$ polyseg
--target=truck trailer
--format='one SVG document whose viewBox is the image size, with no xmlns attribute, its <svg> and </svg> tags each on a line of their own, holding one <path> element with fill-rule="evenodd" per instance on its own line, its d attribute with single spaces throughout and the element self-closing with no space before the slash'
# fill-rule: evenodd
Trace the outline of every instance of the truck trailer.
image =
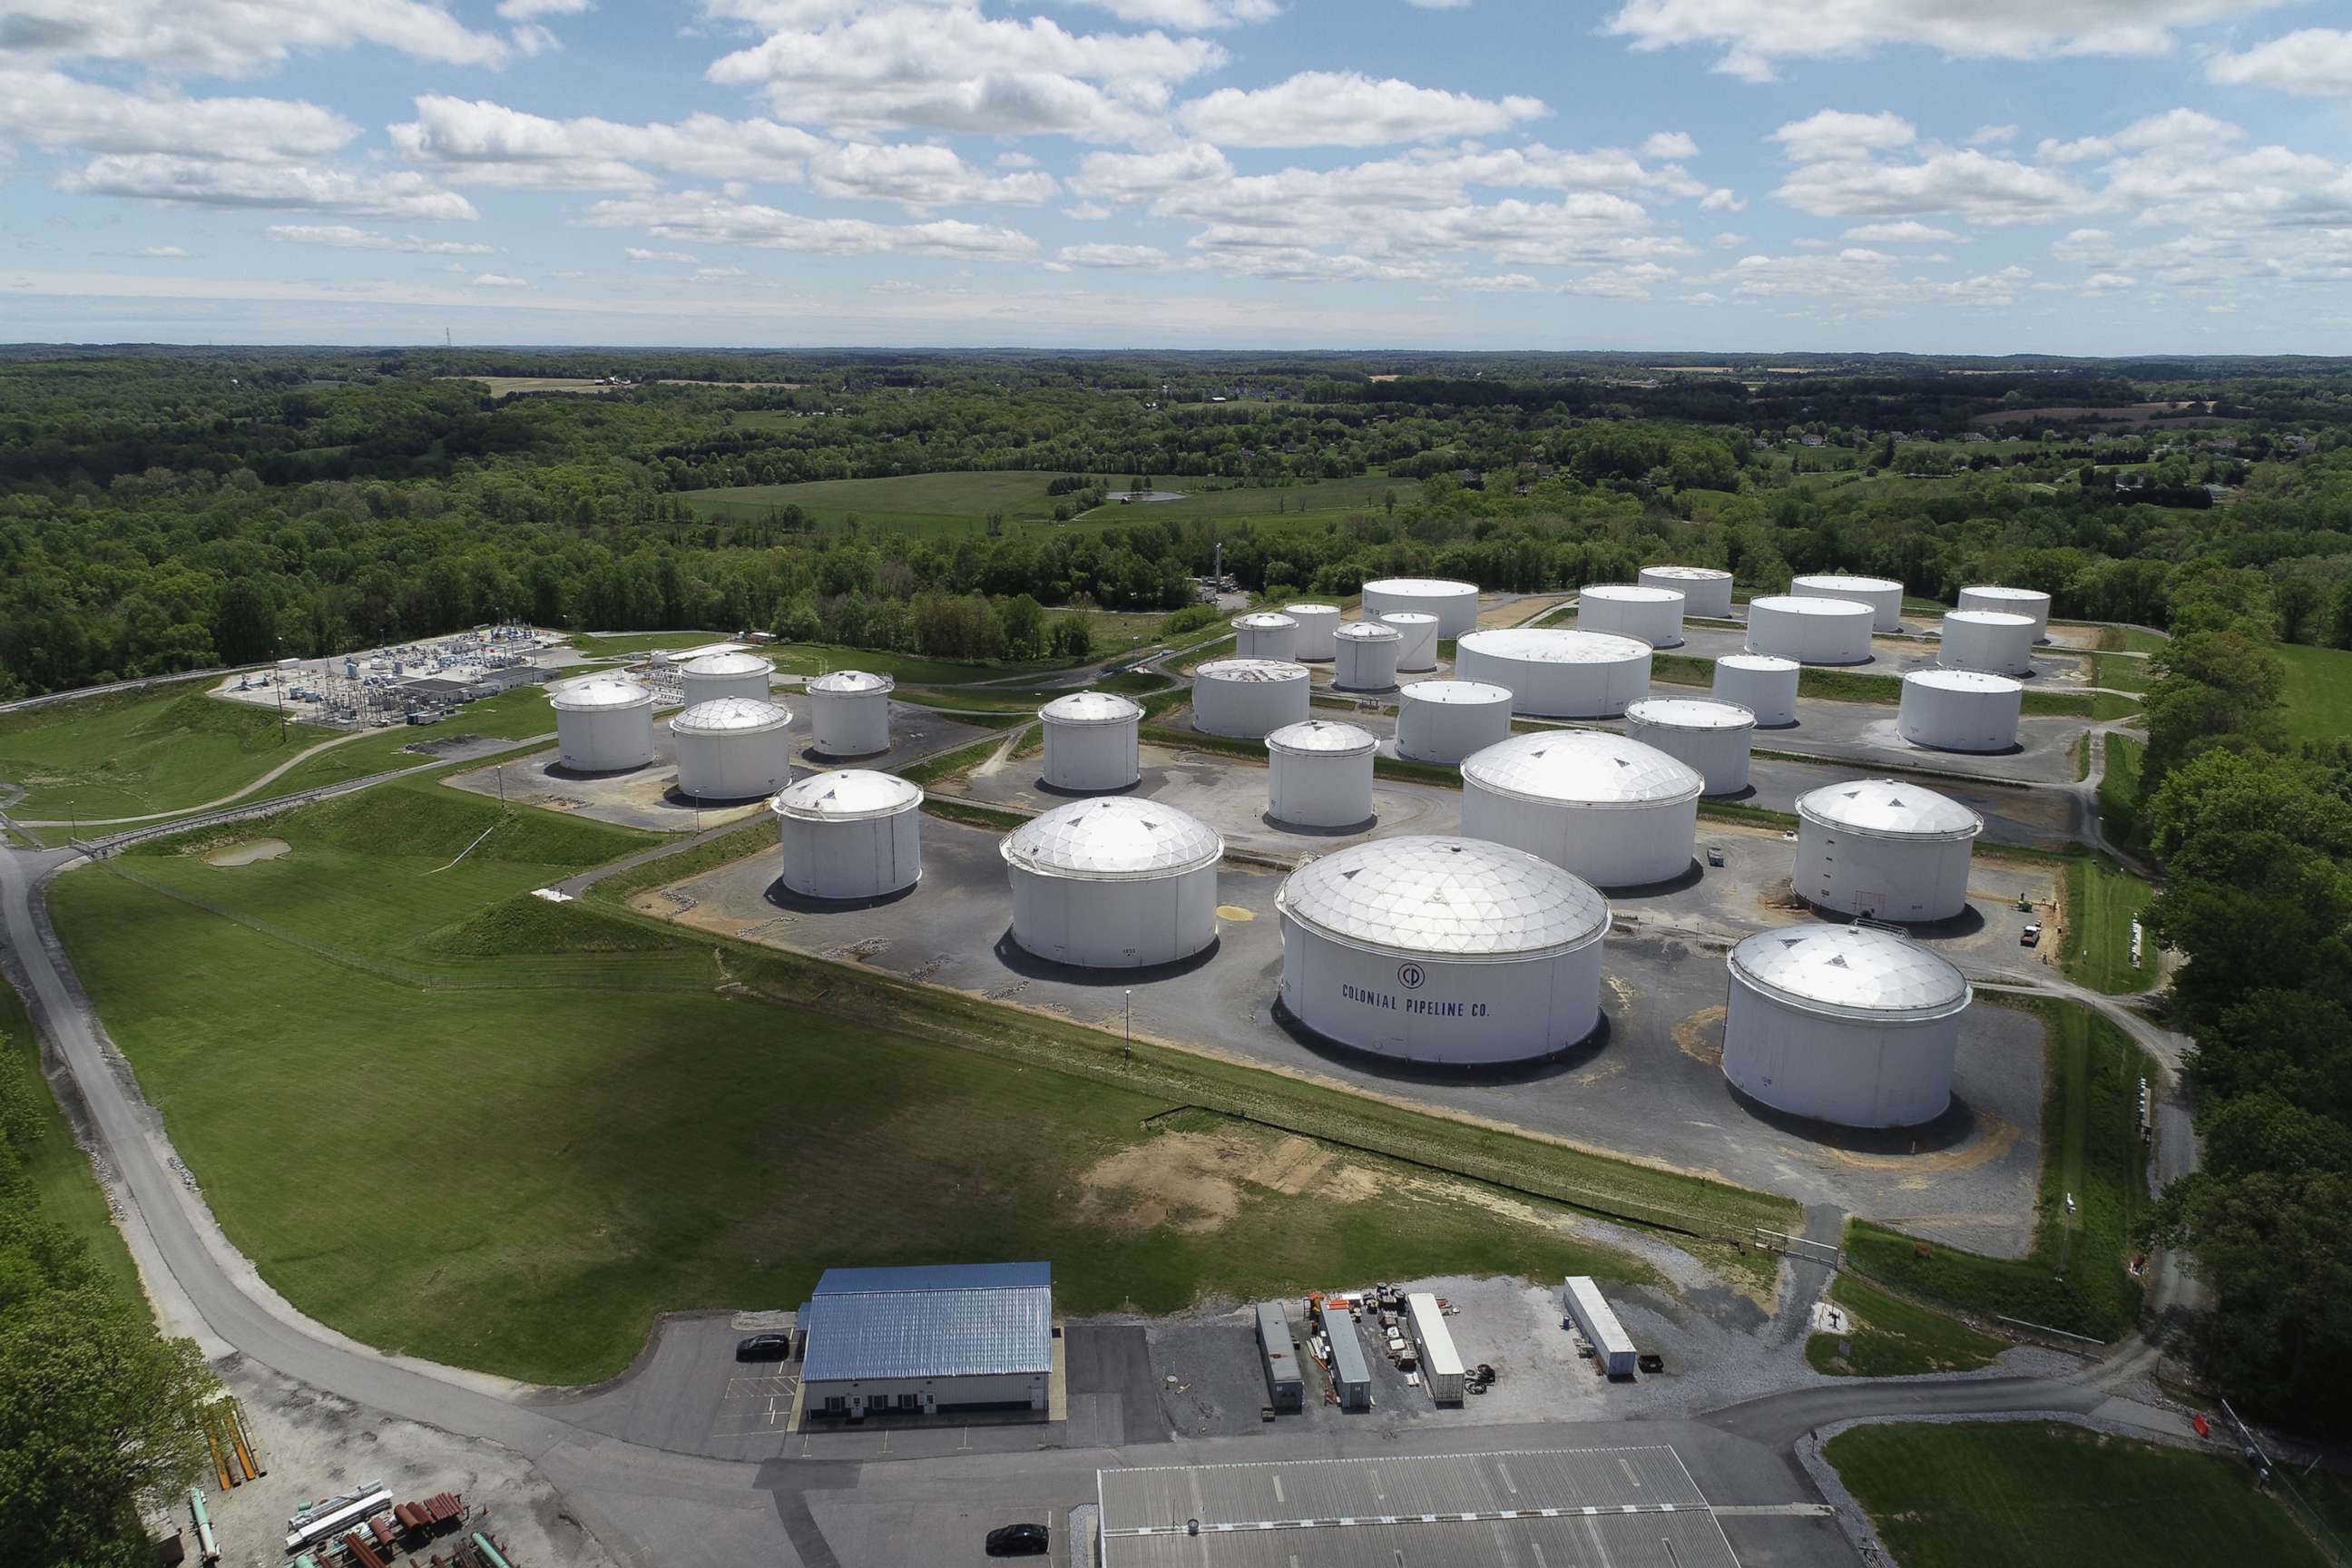
<svg viewBox="0 0 2352 1568">
<path fill-rule="evenodd" d="M 1612 1378 L 1629 1378 L 1636 1375 L 1637 1351 L 1592 1279 L 1589 1277 L 1567 1277 L 1564 1281 L 1563 1297 L 1567 1313 L 1594 1350 L 1596 1358 L 1605 1374 Z"/>
<path fill-rule="evenodd" d="M 1407 1318 L 1421 1372 L 1435 1402 L 1443 1404 L 1460 1404 L 1465 1396 L 1465 1370 L 1436 1297 L 1431 1292 L 1413 1292 L 1407 1297 Z"/>
<path fill-rule="evenodd" d="M 1280 1303 L 1260 1303 L 1255 1310 L 1257 1337 L 1268 1391 L 1269 1404 L 1276 1412 L 1296 1413 L 1304 1409 L 1303 1380 L 1286 1314 Z"/>
</svg>

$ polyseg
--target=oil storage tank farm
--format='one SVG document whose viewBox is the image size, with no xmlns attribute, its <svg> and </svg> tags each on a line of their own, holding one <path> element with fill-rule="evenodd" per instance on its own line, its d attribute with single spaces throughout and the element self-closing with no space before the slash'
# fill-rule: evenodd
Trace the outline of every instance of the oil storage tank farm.
<svg viewBox="0 0 2352 1568">
<path fill-rule="evenodd" d="M 699 703 L 676 713 L 668 722 L 677 765 L 677 787 L 682 794 L 698 800 L 738 800 L 770 795 L 790 781 L 791 772 L 789 726 L 793 716 L 788 709 L 768 700 L 730 696 Z"/>
<path fill-rule="evenodd" d="M 1771 656 L 1812 665 L 1849 665 L 1870 661 L 1874 613 L 1870 605 L 1858 600 L 1790 595 L 1759 597 L 1748 604 L 1747 653 Z"/>
<path fill-rule="evenodd" d="M 1790 595 L 1849 600 L 1870 605 L 1874 614 L 1873 629 L 1880 633 L 1899 631 L 1904 586 L 1900 582 L 1889 579 L 1838 574 L 1798 575 L 1791 580 Z"/>
<path fill-rule="evenodd" d="M 1692 767 L 1637 741 L 1607 731 L 1561 731 L 1516 734 L 1463 762 L 1462 832 L 1533 853 L 1601 888 L 1657 884 L 1684 874 L 1691 863 L 1703 778 Z"/>
<path fill-rule="evenodd" d="M 921 879 L 920 822 L 923 791 L 898 775 L 870 770 L 841 770 L 815 773 L 775 794 L 770 808 L 777 817 L 785 887 L 804 896 L 832 900 L 880 898 L 913 886 Z"/>
<path fill-rule="evenodd" d="M 1964 911 L 1973 842 L 1984 826 L 1977 814 L 1953 800 L 1913 784 L 1880 779 L 1832 784 L 1809 792 L 1795 802 L 1801 827 L 1792 889 L 1810 902 L 1831 910 L 1908 923 L 1931 922 L 1953 918 Z"/>
<path fill-rule="evenodd" d="M 1852 1128 L 1912 1127 L 1936 1119 L 1948 1107 L 1961 1019 L 1973 997 L 1969 983 L 1950 963 L 1895 932 L 1871 927 L 1821 925 L 1761 931 L 1731 949 L 1722 1061 L 1724 1076 L 1738 1091 L 1777 1110 Z"/>
<path fill-rule="evenodd" d="M 1299 1023 L 1326 1040 L 1407 1061 L 1469 1065 L 1502 1063 L 1556 1054 L 1588 1037 L 1599 1021 L 1602 948 L 1611 916 L 1606 900 L 1583 880 L 1537 856 L 1471 837 L 1405 836 L 1360 843 L 1307 862 L 1286 880 L 1276 896 L 1283 943 L 1282 1007 Z"/>
<path fill-rule="evenodd" d="M 1937 750 L 1968 752 L 2006 752 L 2016 746 L 2023 690 L 2021 683 L 2000 675 L 1937 668 L 1905 675 L 1898 713 L 1898 733 L 1909 744 Z"/>
<path fill-rule="evenodd" d="M 1345 618 L 1338 606 L 1316 604 L 1294 604 L 1286 605 L 1283 612 L 1296 622 L 1298 628 L 1292 659 L 1308 662 L 1332 661 L 1336 653 L 1332 634 Z"/>
<path fill-rule="evenodd" d="M 1340 690 L 1385 691 L 1396 687 L 1396 665 L 1402 637 L 1396 628 L 1375 621 L 1355 621 L 1339 626 L 1333 633 L 1336 653 L 1334 686 Z"/>
<path fill-rule="evenodd" d="M 1439 624 L 1437 616 L 1423 611 L 1384 612 L 1380 617 L 1381 623 L 1397 630 L 1400 638 L 1396 662 L 1396 673 L 1427 673 L 1436 669 L 1439 643 Z"/>
<path fill-rule="evenodd" d="M 1734 654 L 1715 660 L 1711 689 L 1716 699 L 1748 709 L 1759 727 L 1784 727 L 1797 722 L 1796 706 L 1801 667 L 1793 659 L 1760 654 Z"/>
<path fill-rule="evenodd" d="M 1684 594 L 1685 616 L 1718 620 L 1732 618 L 1734 574 L 1718 569 L 1665 564 L 1642 567 L 1636 577 L 1641 586 L 1672 590 Z"/>
<path fill-rule="evenodd" d="M 1269 817 L 1280 825 L 1322 828 L 1355 827 L 1373 819 L 1373 765 L 1377 738 L 1354 725 L 1328 720 L 1309 720 L 1278 729 L 1267 735 Z"/>
<path fill-rule="evenodd" d="M 1082 690 L 1053 700 L 1039 710 L 1044 739 L 1043 783 L 1050 788 L 1075 793 L 1097 793 L 1126 789 L 1139 783 L 1140 706 L 1120 694 Z"/>
<path fill-rule="evenodd" d="M 2032 616 L 2004 612 L 1967 610 L 1951 612 L 1942 622 L 1938 662 L 1947 669 L 1973 671 L 2007 676 L 2021 676 L 2031 673 L 2035 628 Z"/>
<path fill-rule="evenodd" d="M 1682 762 L 1701 774 L 1706 796 L 1737 795 L 1749 787 L 1752 735 L 1756 727 L 1756 716 L 1743 706 L 1703 698 L 1646 699 L 1628 706 L 1626 716 L 1628 736 Z"/>
<path fill-rule="evenodd" d="M 1364 583 L 1362 586 L 1361 613 L 1365 619 L 1375 620 L 1387 613 L 1411 611 L 1434 614 L 1439 619 L 1438 636 L 1442 638 L 1457 638 L 1476 627 L 1478 591 L 1476 584 L 1454 580 L 1393 578 Z"/>
<path fill-rule="evenodd" d="M 1614 717 L 1648 691 L 1653 651 L 1647 644 L 1631 638 L 1573 629 L 1507 628 L 1478 631 L 1457 641 L 1454 673 L 1464 679 L 1501 686 L 1513 692 L 1515 712 L 1532 716 L 1567 718 Z"/>
<path fill-rule="evenodd" d="M 1310 676 L 1305 666 L 1286 660 L 1234 658 L 1205 662 L 1195 669 L 1192 693 L 1193 728 L 1206 733 L 1259 741 L 1284 725 L 1301 721 L 1307 718 Z"/>
<path fill-rule="evenodd" d="M 845 668 L 811 680 L 806 689 L 811 705 L 811 747 L 817 753 L 833 758 L 876 755 L 890 749 L 889 700 L 896 681 L 889 676 Z"/>
<path fill-rule="evenodd" d="M 678 669 L 684 702 L 688 708 L 706 701 L 732 697 L 769 700 L 774 669 L 769 659 L 743 649 L 707 654 L 688 660 Z"/>
<path fill-rule="evenodd" d="M 1013 899 L 1012 938 L 1024 952 L 1052 962 L 1088 968 L 1139 968 L 1177 962 L 1202 952 L 1216 940 L 1217 872 L 1224 844 L 1213 830 L 1178 808 L 1127 795 L 1067 804 L 1034 818 L 1001 841 Z"/>
<path fill-rule="evenodd" d="M 561 766 L 582 773 L 619 771 L 643 766 L 653 758 L 653 693 L 635 681 L 616 674 L 604 674 L 559 684 L 551 690 L 549 701 L 556 714 Z"/>
<path fill-rule="evenodd" d="M 1236 657 L 1286 661 L 1293 659 L 1300 624 L 1289 615 L 1271 612 L 1255 612 L 1234 618 L 1229 624 L 1236 633 Z"/>
<path fill-rule="evenodd" d="M 1397 755 L 1406 759 L 1455 765 L 1473 753 L 1509 736 L 1512 693 L 1502 686 L 1467 680 L 1426 680 L 1404 686 L 1400 694 L 1396 737 Z"/>
<path fill-rule="evenodd" d="M 2035 626 L 2034 638 L 2038 642 L 2049 641 L 2048 626 L 2052 602 L 2050 595 L 2041 591 L 1996 585 L 1962 587 L 1958 595 L 1958 608 L 1964 611 L 1987 611 L 2024 615 L 2032 617 Z"/>
<path fill-rule="evenodd" d="M 1596 584 L 1580 588 L 1576 626 L 1583 631 L 1611 634 L 1641 640 L 1654 648 L 1679 647 L 1684 641 L 1682 622 L 1685 612 L 1685 598 L 1678 590 L 1643 585 Z"/>
</svg>

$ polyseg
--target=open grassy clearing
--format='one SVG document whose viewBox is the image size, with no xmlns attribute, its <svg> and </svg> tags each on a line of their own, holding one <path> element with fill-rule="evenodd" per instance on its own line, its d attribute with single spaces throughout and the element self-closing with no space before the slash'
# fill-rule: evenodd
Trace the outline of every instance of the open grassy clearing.
<svg viewBox="0 0 2352 1568">
<path fill-rule="evenodd" d="M 1180 500 L 1125 504 L 1113 502 L 1081 516 L 1085 522 L 1139 521 L 1169 521 L 1202 517 L 1231 520 L 1381 510 L 1391 491 L 1401 503 L 1413 499 L 1421 490 L 1418 479 L 1396 479 L 1376 473 L 1359 477 L 1276 485 L 1212 489 L 1231 482 L 1152 476 L 1156 488 L 1182 492 Z M 1114 489 L 1124 483 L 1126 476 L 1111 476 Z"/>
<path fill-rule="evenodd" d="M 2138 1568 L 2210 1568 L 2214 1564 L 2263 1564 L 2267 1568 L 2319 1568 L 2325 1560 L 2281 1504 L 2259 1491 L 2250 1468 L 2231 1458 L 2118 1438 L 2057 1422 L 1870 1425 L 1839 1434 L 1822 1450 L 1903 1568 L 2086 1568 L 2130 1563 Z"/>
<path fill-rule="evenodd" d="M 1047 495 L 1047 487 L 1059 473 L 1037 471 L 961 471 L 890 477 L 722 488 L 683 492 L 681 498 L 703 519 L 756 521 L 784 506 L 797 506 L 820 526 L 841 526 L 854 517 L 863 525 L 924 534 L 982 532 L 990 515 L 1002 513 L 1007 523 L 1040 523 L 1051 526 L 1054 510 L 1065 499 Z M 1115 508 L 1123 516 L 1138 509 Z"/>
<path fill-rule="evenodd" d="M 1865 1221 L 1849 1221 L 1845 1246 L 1853 1268 L 1910 1296 L 1989 1317 L 2004 1316 L 2110 1342 L 2128 1331 L 2137 1313 L 2143 1286 L 2126 1268 L 2137 1212 L 2145 1206 L 2145 1152 L 2137 1127 L 2137 1084 L 2155 1071 L 2146 1054 L 2110 1021 L 2085 1006 L 2053 999 L 1979 992 L 1979 1003 L 2012 1006 L 2039 1015 L 2048 1025 L 2049 1051 L 2042 1133 L 2044 1156 L 2032 1250 L 2024 1259 L 1994 1258 L 1927 1242 Z"/>
<path fill-rule="evenodd" d="M 37 1111 L 37 1131 L 18 1145 L 32 1188 L 35 1214 L 79 1238 L 125 1300 L 143 1301 L 137 1268 L 120 1231 L 116 1228 L 88 1156 L 74 1143 L 71 1129 L 42 1072 L 36 1032 L 15 989 L 0 983 L 0 1071 L 16 1076 Z"/>
<path fill-rule="evenodd" d="M 2099 788 L 2099 807 L 2104 828 L 2110 840 L 2122 845 L 2140 844 L 2143 834 L 2138 816 L 2145 742 L 2110 731 L 2104 738 L 2105 770 Z"/>
<path fill-rule="evenodd" d="M 2151 659 L 2104 653 L 2092 655 L 2095 668 L 2095 684 L 2122 691 L 2145 692 L 2155 683 L 2155 674 Z"/>
<path fill-rule="evenodd" d="M 2109 625 L 2099 628 L 2098 647 L 2105 650 L 2152 653 L 2162 651 L 2168 644 L 2168 638 L 2158 634 L 2133 627 Z"/>
<path fill-rule="evenodd" d="M 1816 1332 L 1806 1340 L 1805 1359 L 1813 1370 L 1833 1376 L 1915 1376 L 1975 1370 L 1989 1364 L 2010 1347 L 2010 1342 L 1979 1331 L 1960 1321 L 1895 1296 L 1854 1276 L 1840 1273 L 1830 1282 L 1829 1299 L 1850 1313 L 1854 1324 L 1843 1332 Z"/>
<path fill-rule="evenodd" d="M 14 817 L 38 820 L 141 816 L 199 805 L 236 791 L 310 747 L 336 737 L 338 731 L 299 724 L 284 727 L 274 710 L 205 696 L 209 681 L 178 682 L 160 689 L 103 695 L 0 716 L 0 779 L 23 787 L 26 796 L 8 810 Z"/>
<path fill-rule="evenodd" d="M 2154 888 L 2104 859 L 2076 858 L 2066 867 L 2067 930 L 2063 963 L 2068 977 L 2099 991 L 2118 994 L 2144 992 L 2154 985 L 2158 973 L 2158 948 L 2152 932 L 2144 940 L 2141 963 L 2133 964 L 2130 951 L 2130 925 L 2155 899 Z"/>
<path fill-rule="evenodd" d="M 645 633 L 575 634 L 570 638 L 571 646 L 585 658 L 633 658 L 654 653 L 673 652 L 734 639 L 734 632 L 685 630 Z"/>
<path fill-rule="evenodd" d="M 2320 742 L 2352 737 L 2352 650 L 2280 643 L 2274 647 L 2284 669 L 2284 702 L 2289 732 L 2295 740 Z"/>
<path fill-rule="evenodd" d="M 1199 1112 L 1151 1134 L 1142 1124 L 1196 1098 L 1057 1070 L 894 1030 L 878 1011 L 766 1005 L 730 992 L 731 962 L 667 931 L 524 897 L 450 923 L 439 919 L 488 889 L 408 894 L 395 916 L 355 926 L 337 889 L 354 868 L 331 857 L 365 840 L 356 825 L 289 822 L 288 858 L 223 871 L 189 857 L 132 857 L 150 877 L 165 859 L 227 883 L 269 868 L 308 866 L 310 876 L 252 900 L 286 930 L 278 936 L 100 869 L 69 877 L 56 890 L 57 918 L 91 992 L 237 1246 L 299 1307 L 372 1343 L 540 1381 L 586 1381 L 625 1366 L 659 1310 L 793 1303 L 824 1266 L 1050 1256 L 1068 1310 L 1177 1310 L 1207 1294 L 1240 1299 L 1339 1281 L 1438 1271 L 1644 1278 L 1642 1265 L 1561 1235 L 1562 1212 Z M 302 1130 L 328 1108 L 378 1102 L 394 1093 L 431 1115 L 365 1160 Z M 445 967 L 455 984 L 425 987 L 373 970 L 379 953 L 411 968 Z"/>
<path fill-rule="evenodd" d="M 782 643 L 764 646 L 760 651 L 781 671 L 806 676 L 851 668 L 888 675 L 898 681 L 931 686 L 952 686 L 1034 674 L 1047 674 L 1073 668 L 1073 660 L 1009 661 L 967 661 L 928 658 L 916 655 L 824 644 Z"/>
</svg>

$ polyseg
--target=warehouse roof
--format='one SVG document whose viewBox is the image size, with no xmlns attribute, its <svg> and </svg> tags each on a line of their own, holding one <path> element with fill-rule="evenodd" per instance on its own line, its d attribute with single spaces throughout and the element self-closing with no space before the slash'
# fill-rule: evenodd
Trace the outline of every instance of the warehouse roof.
<svg viewBox="0 0 2352 1568">
<path fill-rule="evenodd" d="M 975 1375 L 1044 1374 L 1051 1370 L 1053 1333 L 1049 1264 L 1029 1263 L 828 1269 L 801 1315 L 808 1338 L 803 1383 Z"/>
</svg>

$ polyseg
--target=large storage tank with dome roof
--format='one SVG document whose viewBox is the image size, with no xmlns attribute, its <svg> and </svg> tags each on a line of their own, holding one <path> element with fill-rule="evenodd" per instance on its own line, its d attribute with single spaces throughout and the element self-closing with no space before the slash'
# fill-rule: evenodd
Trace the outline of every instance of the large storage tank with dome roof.
<svg viewBox="0 0 2352 1568">
<path fill-rule="evenodd" d="M 1000 845 L 1013 890 L 1013 939 L 1025 952 L 1051 962 L 1089 968 L 1137 968 L 1177 962 L 1199 953 L 1217 938 L 1217 874 L 1224 843 L 1214 830 L 1176 807 L 1129 795 L 1074 802 L 1045 813 L 1008 835 Z"/>
<path fill-rule="evenodd" d="M 1752 739 L 1757 721 L 1752 711 L 1736 704 L 1706 698 L 1650 698 L 1629 705 L 1625 714 L 1629 737 L 1675 758 L 1701 773 L 1707 796 L 1735 796 L 1749 788 Z"/>
<path fill-rule="evenodd" d="M 824 756 L 844 758 L 876 755 L 890 749 L 890 695 L 896 684 L 891 676 L 845 668 L 810 680 L 806 688 L 811 706 L 811 750 Z"/>
<path fill-rule="evenodd" d="M 920 826 L 923 791 L 896 774 L 868 770 L 839 770 L 813 774 L 777 793 L 770 803 L 778 822 L 785 887 L 804 896 L 832 900 L 877 899 L 916 885 L 921 877 Z"/>
<path fill-rule="evenodd" d="M 677 764 L 677 784 L 681 794 L 700 800 L 738 800 L 770 795 L 790 781 L 791 772 L 789 726 L 793 717 L 788 709 L 768 700 L 730 696 L 699 703 L 673 715 L 668 724 Z"/>
<path fill-rule="evenodd" d="M 1651 746 L 1610 731 L 1564 730 L 1516 734 L 1473 755 L 1463 763 L 1462 832 L 1534 853 L 1601 887 L 1629 887 L 1664 882 L 1687 871 L 1693 857 L 1697 805 L 1705 783 L 1697 771 Z"/>
<path fill-rule="evenodd" d="M 1050 788 L 1075 793 L 1097 793 L 1126 789 L 1139 782 L 1140 705 L 1117 693 L 1088 690 L 1071 693 L 1051 700 L 1039 710 L 1044 739 L 1043 782 Z"/>
<path fill-rule="evenodd" d="M 1685 616 L 1715 619 L 1729 619 L 1733 612 L 1734 574 L 1720 569 L 1667 564 L 1641 567 L 1636 578 L 1641 585 L 1673 590 L 1685 595 Z"/>
<path fill-rule="evenodd" d="M 1913 1127 L 1938 1118 L 1949 1105 L 1960 1024 L 1973 995 L 1967 981 L 1950 963 L 1895 932 L 1864 926 L 1812 925 L 1758 931 L 1731 949 L 1722 1058 L 1724 1077 L 1741 1093 L 1780 1111 L 1851 1128 Z"/>
<path fill-rule="evenodd" d="M 643 766 L 653 758 L 653 694 L 648 689 L 620 674 L 601 674 L 562 683 L 550 689 L 549 704 L 556 712 L 560 766 L 581 773 L 615 772 Z"/>
<path fill-rule="evenodd" d="M 1400 694 L 1395 748 L 1400 758 L 1455 765 L 1475 752 L 1509 736 L 1512 694 L 1507 688 L 1481 682 L 1453 679 L 1423 681 L 1403 687 Z"/>
<path fill-rule="evenodd" d="M 1457 638 L 1476 628 L 1479 590 L 1475 584 L 1454 580 L 1402 578 L 1370 581 L 1362 584 L 1361 616 L 1369 621 L 1392 612 L 1431 613 L 1439 618 L 1438 637 Z"/>
<path fill-rule="evenodd" d="M 1269 816 L 1277 825 L 1321 828 L 1358 827 L 1373 818 L 1373 767 L 1377 738 L 1359 727 L 1341 721 L 1316 719 L 1283 727 L 1267 735 Z"/>
<path fill-rule="evenodd" d="M 1192 726 L 1203 733 L 1260 741 L 1274 730 L 1307 718 L 1311 675 L 1304 665 L 1286 660 L 1247 658 L 1230 658 L 1204 662 L 1194 670 L 1192 692 Z"/>
<path fill-rule="evenodd" d="M 1307 862 L 1286 879 L 1276 897 L 1283 942 L 1282 1006 L 1299 1025 L 1335 1043 L 1403 1061 L 1486 1066 L 1556 1054 L 1586 1039 L 1599 1022 L 1602 947 L 1611 919 L 1607 900 L 1583 880 L 1540 858 L 1498 844 L 1464 837 L 1404 836 L 1365 842 Z"/>
<path fill-rule="evenodd" d="M 1799 840 L 1792 886 L 1798 895 L 1824 909 L 1904 923 L 1933 922 L 1956 917 L 1965 910 L 1972 845 L 1984 825 L 1976 813 L 1944 795 L 1909 782 L 1867 779 L 1820 787 L 1798 798 Z"/>
<path fill-rule="evenodd" d="M 767 658 L 747 650 L 734 649 L 703 655 L 688 660 L 678 668 L 685 706 L 731 697 L 765 700 L 770 699 L 774 668 Z"/>
<path fill-rule="evenodd" d="M 1458 640 L 1453 672 L 1458 679 L 1502 686 L 1513 693 L 1515 712 L 1528 716 L 1564 718 L 1614 717 L 1649 691 L 1653 653 L 1650 645 L 1630 637 L 1580 630 L 1522 627 L 1481 630 Z"/>
</svg>

